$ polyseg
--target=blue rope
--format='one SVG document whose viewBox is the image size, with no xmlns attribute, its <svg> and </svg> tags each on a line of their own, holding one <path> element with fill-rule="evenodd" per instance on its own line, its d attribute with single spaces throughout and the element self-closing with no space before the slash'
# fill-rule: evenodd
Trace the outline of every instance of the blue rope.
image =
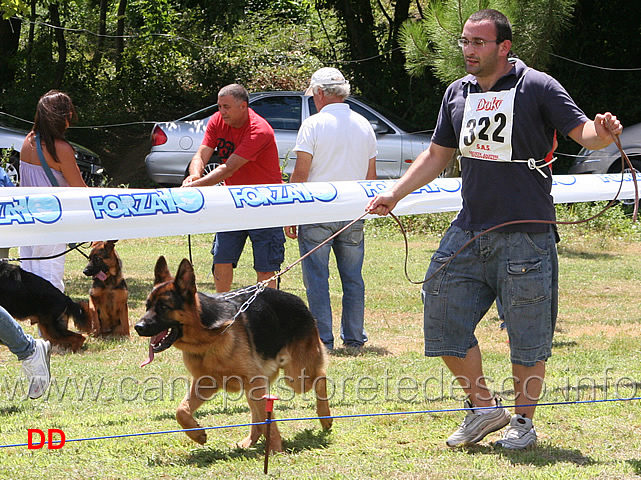
<svg viewBox="0 0 641 480">
<path fill-rule="evenodd" d="M 65 443 L 96 440 L 144 436 L 177 433 L 184 433 L 194 431 L 214 430 L 218 429 L 265 425 L 269 423 L 293 421 L 329 419 L 337 419 L 369 417 L 391 416 L 421 414 L 446 413 L 476 410 L 481 410 L 503 408 L 503 409 L 516 407 L 516 405 L 502 405 L 485 407 L 440 409 L 398 412 L 385 412 L 362 414 L 350 414 L 333 416 L 315 417 L 305 417 L 274 419 L 262 422 L 206 427 L 202 427 L 190 429 L 183 429 L 138 433 L 81 438 L 65 440 Z M 573 401 L 552 402 L 535 404 L 521 405 L 519 407 L 529 407 L 534 406 L 538 407 L 604 403 L 609 402 L 630 401 L 641 400 L 641 397 L 630 397 L 632 398 Z M 15 444 L 0 445 L 1 448 L 28 446 L 28 442 Z M 43 446 L 49 443 L 44 441 Z"/>
</svg>

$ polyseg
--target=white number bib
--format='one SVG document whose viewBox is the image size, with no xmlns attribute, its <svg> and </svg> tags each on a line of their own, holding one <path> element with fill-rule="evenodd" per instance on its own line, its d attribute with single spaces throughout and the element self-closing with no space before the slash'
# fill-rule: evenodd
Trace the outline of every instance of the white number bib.
<svg viewBox="0 0 641 480">
<path fill-rule="evenodd" d="M 474 159 L 503 162 L 512 162 L 512 136 L 514 105 L 516 90 L 528 71 L 526 70 L 517 83 L 515 87 L 509 90 L 493 92 L 473 93 L 468 94 L 466 100 L 459 145 L 462 156 Z"/>
</svg>

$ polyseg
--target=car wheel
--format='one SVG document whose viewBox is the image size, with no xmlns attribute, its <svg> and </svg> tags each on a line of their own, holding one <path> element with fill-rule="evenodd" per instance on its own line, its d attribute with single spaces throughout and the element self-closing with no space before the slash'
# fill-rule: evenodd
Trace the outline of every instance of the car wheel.
<svg viewBox="0 0 641 480">
<path fill-rule="evenodd" d="M 86 172 L 81 172 L 83 179 L 87 185 L 87 186 L 92 187 L 100 187 L 104 186 L 105 178 L 101 175 L 97 175 Z"/>
<path fill-rule="evenodd" d="M 221 165 L 219 157 L 215 155 L 213 155 L 209 161 L 205 166 L 203 174 L 204 177 L 206 175 Z M 186 178 L 189 174 L 189 166 L 191 165 L 188 165 L 185 171 L 184 178 Z"/>
<path fill-rule="evenodd" d="M 621 158 L 619 158 L 613 162 L 608 170 L 608 173 L 620 173 L 622 168 L 622 162 Z M 633 166 L 637 171 L 641 171 L 641 156 L 628 156 L 629 159 Z M 624 166 L 624 170 L 629 172 L 629 168 L 627 164 Z"/>
<path fill-rule="evenodd" d="M 211 162 L 206 165 L 204 171 L 203 176 L 206 175 L 215 169 L 220 166 L 220 163 L 211 163 Z"/>
</svg>

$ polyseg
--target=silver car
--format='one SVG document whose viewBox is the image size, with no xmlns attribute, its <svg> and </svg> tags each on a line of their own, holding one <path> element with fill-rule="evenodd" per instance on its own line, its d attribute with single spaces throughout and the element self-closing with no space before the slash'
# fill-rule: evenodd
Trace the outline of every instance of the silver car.
<svg viewBox="0 0 641 480">
<path fill-rule="evenodd" d="M 8 161 L 5 168 L 13 184 L 18 186 L 20 178 L 19 173 L 19 156 L 21 148 L 28 131 L 0 125 L 0 157 Z M 90 150 L 75 143 L 70 142 L 74 149 L 75 153 L 76 161 L 86 184 L 90 186 L 101 186 L 104 181 L 104 177 L 105 173 L 98 155 Z"/>
<path fill-rule="evenodd" d="M 148 174 L 153 181 L 164 186 L 175 186 L 181 184 L 192 157 L 202 142 L 208 121 L 216 109 L 215 105 L 211 107 L 208 117 L 192 120 L 183 120 L 156 124 L 152 131 L 152 148 L 145 161 Z M 382 115 L 379 107 L 374 107 L 361 98 L 349 96 L 346 101 L 352 109 L 367 118 L 372 125 L 377 137 L 377 173 L 379 178 L 398 178 L 407 170 L 418 154 L 430 145 L 431 134 L 426 132 L 407 133 L 413 129 L 402 124 L 402 120 L 390 119 L 390 114 Z M 296 155 L 292 150 L 295 145 L 298 130 L 303 120 L 317 112 L 312 97 L 305 97 L 302 92 L 261 92 L 250 94 L 250 107 L 269 122 L 274 130 L 284 177 L 288 177 L 294 169 Z M 210 168 L 214 168 L 216 163 L 216 159 L 210 162 Z M 185 118 L 197 116 L 202 110 Z"/>
<path fill-rule="evenodd" d="M 588 150 L 583 148 L 576 157 L 574 163 L 569 169 L 569 174 L 595 174 L 616 173 L 621 172 L 622 166 L 621 155 L 616 145 L 613 143 L 606 148 L 599 150 Z M 623 131 L 620 136 L 621 146 L 636 170 L 641 171 L 641 122 L 628 127 L 624 127 Z M 624 170 L 630 168 L 625 165 Z"/>
</svg>

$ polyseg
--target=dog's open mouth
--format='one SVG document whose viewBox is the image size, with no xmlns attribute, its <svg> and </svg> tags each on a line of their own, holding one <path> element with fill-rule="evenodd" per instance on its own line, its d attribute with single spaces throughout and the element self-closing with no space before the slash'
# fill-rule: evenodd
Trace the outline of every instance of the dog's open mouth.
<svg viewBox="0 0 641 480">
<path fill-rule="evenodd" d="M 97 273 L 98 274 L 93 275 L 93 278 L 98 280 L 103 281 L 107 279 L 107 275 L 102 270 Z"/>
<path fill-rule="evenodd" d="M 149 356 L 140 366 L 142 367 L 152 362 L 156 353 L 162 352 L 170 347 L 177 340 L 182 336 L 182 330 L 180 326 L 175 326 L 163 331 L 156 335 L 150 338 L 149 347 Z"/>
</svg>

